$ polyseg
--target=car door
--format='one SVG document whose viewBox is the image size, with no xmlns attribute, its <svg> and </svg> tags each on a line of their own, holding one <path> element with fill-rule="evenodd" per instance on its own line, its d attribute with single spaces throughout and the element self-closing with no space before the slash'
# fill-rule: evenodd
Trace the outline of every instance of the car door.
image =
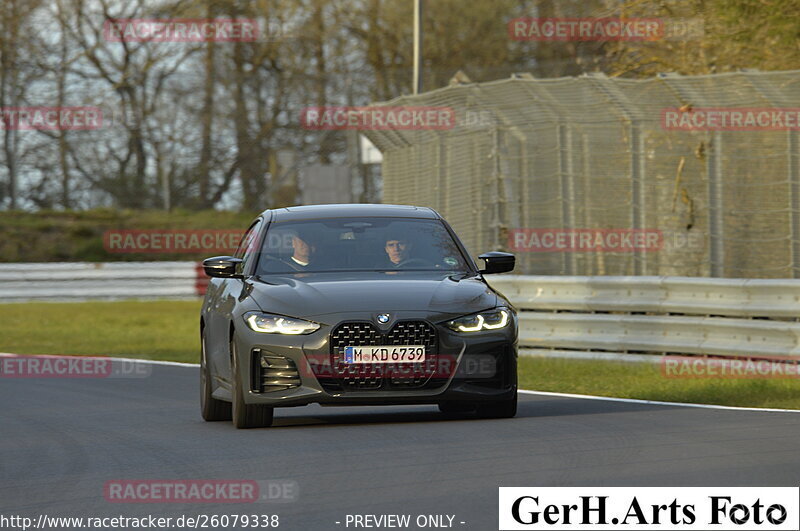
<svg viewBox="0 0 800 531">
<path fill-rule="evenodd" d="M 234 316 L 237 303 L 244 287 L 244 280 L 237 278 L 215 278 L 210 281 L 209 289 L 213 291 L 207 302 L 208 308 L 206 326 L 207 332 L 206 336 L 209 362 L 212 367 L 212 374 L 216 375 L 221 381 L 229 384 L 231 380 L 229 338 L 230 324 Z M 243 236 L 237 249 L 233 256 L 243 260 L 241 271 L 246 272 L 250 263 L 256 256 L 260 230 L 264 222 L 260 217 L 248 229 Z"/>
</svg>

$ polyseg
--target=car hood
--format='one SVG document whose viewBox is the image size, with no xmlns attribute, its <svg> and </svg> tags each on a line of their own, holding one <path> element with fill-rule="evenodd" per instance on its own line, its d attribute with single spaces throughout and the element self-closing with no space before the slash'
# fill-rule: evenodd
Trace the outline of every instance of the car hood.
<svg viewBox="0 0 800 531">
<path fill-rule="evenodd" d="M 356 273 L 308 273 L 285 275 L 267 275 L 254 278 L 251 285 L 251 296 L 263 311 L 298 317 L 312 318 L 334 313 L 385 312 L 416 311 L 447 316 L 460 316 L 494 307 L 497 303 L 497 295 L 483 282 L 476 277 L 463 278 L 463 275 L 453 275 L 436 272 L 360 272 Z"/>
</svg>

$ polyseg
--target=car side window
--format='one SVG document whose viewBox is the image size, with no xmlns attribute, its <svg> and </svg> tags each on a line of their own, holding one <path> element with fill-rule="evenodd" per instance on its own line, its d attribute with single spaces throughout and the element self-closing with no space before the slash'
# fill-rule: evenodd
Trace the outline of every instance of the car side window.
<svg viewBox="0 0 800 531">
<path fill-rule="evenodd" d="M 239 245 L 234 255 L 235 258 L 239 258 L 243 260 L 242 271 L 246 271 L 249 263 L 257 253 L 256 247 L 259 230 L 262 224 L 262 220 L 256 220 L 245 233 L 241 240 Z"/>
</svg>

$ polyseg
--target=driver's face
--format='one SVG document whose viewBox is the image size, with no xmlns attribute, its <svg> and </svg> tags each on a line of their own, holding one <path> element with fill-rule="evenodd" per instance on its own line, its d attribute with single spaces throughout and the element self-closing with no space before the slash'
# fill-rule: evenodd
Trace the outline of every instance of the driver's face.
<svg viewBox="0 0 800 531">
<path fill-rule="evenodd" d="M 309 243 L 297 236 L 292 236 L 292 244 L 294 252 L 293 254 L 294 258 L 304 262 L 309 262 L 312 255 L 316 249 L 314 245 Z"/>
<path fill-rule="evenodd" d="M 401 240 L 388 240 L 385 246 L 385 250 L 391 262 L 397 264 L 408 258 L 410 249 L 410 245 L 407 241 Z"/>
</svg>

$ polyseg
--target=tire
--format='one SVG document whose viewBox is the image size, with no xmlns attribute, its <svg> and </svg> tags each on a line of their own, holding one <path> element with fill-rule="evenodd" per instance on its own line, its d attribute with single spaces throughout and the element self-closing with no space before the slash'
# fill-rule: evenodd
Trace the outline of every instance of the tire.
<svg viewBox="0 0 800 531">
<path fill-rule="evenodd" d="M 506 400 L 487 404 L 479 407 L 477 411 L 478 415 L 483 418 L 512 418 L 517 414 L 518 392 L 518 376 L 516 364 L 516 355 L 513 361 L 513 378 L 514 382 L 513 389 L 513 396 Z"/>
<path fill-rule="evenodd" d="M 235 342 L 232 337 L 230 346 L 232 359 L 232 419 L 234 426 L 238 429 L 244 429 L 270 427 L 273 423 L 274 415 L 274 408 L 262 405 L 254 404 L 246 404 L 244 401 L 244 392 L 240 376 L 238 365 L 238 354 L 236 350 Z"/>
<path fill-rule="evenodd" d="M 479 416 L 485 418 L 512 418 L 516 415 L 517 409 L 517 394 L 516 391 L 511 399 L 506 400 L 492 404 L 479 407 L 477 411 Z"/>
<path fill-rule="evenodd" d="M 231 403 L 213 398 L 212 391 L 211 375 L 208 366 L 206 347 L 205 334 L 201 330 L 201 352 L 200 375 L 201 409 L 201 414 L 203 419 L 208 422 L 217 421 L 224 421 L 231 420 L 232 416 L 232 412 Z"/>
<path fill-rule="evenodd" d="M 475 411 L 475 406 L 467 403 L 453 402 L 443 402 L 438 404 L 439 411 L 445 414 L 454 414 L 452 415 L 465 414 L 470 413 Z"/>
</svg>

